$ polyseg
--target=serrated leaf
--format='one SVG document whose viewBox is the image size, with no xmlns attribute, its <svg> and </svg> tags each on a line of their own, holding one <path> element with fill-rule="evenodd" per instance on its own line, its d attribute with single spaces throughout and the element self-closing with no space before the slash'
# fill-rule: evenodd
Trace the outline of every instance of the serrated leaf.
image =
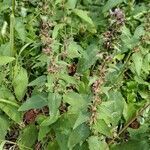
<svg viewBox="0 0 150 150">
<path fill-rule="evenodd" d="M 125 0 L 108 0 L 106 4 L 104 5 L 103 9 L 103 13 L 107 11 L 120 4 Z"/>
<path fill-rule="evenodd" d="M 109 100 L 105 102 L 101 102 L 103 103 L 99 106 L 98 105 L 98 109 L 97 113 L 98 111 L 97 118 L 99 119 L 103 119 L 107 125 L 113 124 L 111 125 L 114 127 L 119 123 L 117 122 L 121 119 L 122 113 L 123 115 L 124 105 L 125 101 L 120 92 L 114 91 L 110 92 L 109 93 Z"/>
<path fill-rule="evenodd" d="M 138 76 L 140 76 L 143 62 L 143 57 L 141 53 L 139 51 L 138 53 L 134 53 L 132 56 L 132 58 L 135 68 L 135 70 Z"/>
<path fill-rule="evenodd" d="M 25 102 L 22 104 L 18 111 L 24 111 L 32 109 L 38 109 L 43 107 L 47 105 L 48 104 L 47 99 L 47 97 L 43 94 L 39 94 L 31 96 L 31 98 L 30 98 Z"/>
<path fill-rule="evenodd" d="M 69 137 L 68 142 L 68 148 L 71 149 L 76 145 L 81 142 L 85 141 L 88 136 L 89 136 L 90 132 L 89 127 L 87 125 L 83 124 L 79 126 L 74 130 L 72 131 Z"/>
<path fill-rule="evenodd" d="M 15 72 L 15 74 L 13 80 L 13 85 L 15 94 L 18 100 L 22 100 L 22 99 L 24 96 L 26 92 L 28 84 L 28 75 L 26 69 L 25 69 L 21 67 L 22 68 L 18 67 L 14 70 Z"/>
<path fill-rule="evenodd" d="M 89 101 L 88 97 L 85 98 L 80 94 L 74 92 L 70 92 L 66 94 L 63 96 L 63 101 L 69 104 L 70 104 L 69 110 L 70 114 L 71 112 L 74 113 L 79 113 L 82 109 L 82 111 L 86 109 L 87 109 L 88 103 L 89 105 Z"/>
<path fill-rule="evenodd" d="M 31 125 L 27 126 L 23 129 L 21 134 L 20 134 L 18 138 L 18 142 L 17 142 L 20 149 L 21 150 L 25 150 L 26 148 L 24 147 L 32 148 L 32 147 L 35 143 L 37 139 L 38 135 L 38 131 L 35 125 Z"/>
<path fill-rule="evenodd" d="M 79 9 L 74 9 L 74 11 L 73 12 L 79 17 L 83 20 L 88 23 L 92 26 L 95 26 L 94 23 L 90 17 L 89 17 L 87 12 Z"/>
<path fill-rule="evenodd" d="M 88 138 L 88 140 L 89 150 L 109 150 L 109 148 L 106 142 L 105 141 L 101 141 L 98 136 L 92 136 Z"/>
<path fill-rule="evenodd" d="M 94 124 L 93 128 L 94 128 L 96 132 L 103 134 L 108 137 L 111 137 L 112 139 L 113 136 L 111 132 L 111 130 L 103 119 L 101 119 L 97 120 L 98 121 Z"/>
<path fill-rule="evenodd" d="M 15 60 L 15 58 L 14 57 L 4 56 L 0 56 L 0 65 L 5 65 Z"/>
</svg>

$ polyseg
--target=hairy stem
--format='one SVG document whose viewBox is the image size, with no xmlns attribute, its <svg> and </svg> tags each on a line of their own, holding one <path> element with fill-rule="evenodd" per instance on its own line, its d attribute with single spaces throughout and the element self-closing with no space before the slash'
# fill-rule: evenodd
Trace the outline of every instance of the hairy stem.
<svg viewBox="0 0 150 150">
<path fill-rule="evenodd" d="M 15 0 L 12 0 L 12 12 L 10 16 L 10 48 L 11 52 L 10 50 L 10 55 L 13 56 L 15 55 L 14 44 L 14 34 L 15 20 Z"/>
</svg>

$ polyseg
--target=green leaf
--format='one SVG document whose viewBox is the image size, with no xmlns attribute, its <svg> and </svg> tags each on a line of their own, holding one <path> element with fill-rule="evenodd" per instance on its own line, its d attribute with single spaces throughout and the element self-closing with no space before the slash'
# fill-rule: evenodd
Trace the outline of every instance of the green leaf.
<svg viewBox="0 0 150 150">
<path fill-rule="evenodd" d="M 110 92 L 109 93 L 109 100 L 105 102 L 101 102 L 103 103 L 99 106 L 98 105 L 98 109 L 97 113 L 98 111 L 97 118 L 99 119 L 103 119 L 107 125 L 113 124 L 111 125 L 114 127 L 119 123 L 117 122 L 121 119 L 122 113 L 123 115 L 124 105 L 125 101 L 120 92 L 114 91 Z"/>
<path fill-rule="evenodd" d="M 15 58 L 14 57 L 4 56 L 0 56 L 0 65 L 5 65 L 15 60 Z"/>
<path fill-rule="evenodd" d="M 6 116 L 7 114 L 10 118 L 11 119 L 17 123 L 20 124 L 22 121 L 22 113 L 20 112 L 18 112 L 18 108 L 15 106 L 10 105 L 8 104 L 4 104 L 0 103 L 0 109 L 6 113 Z"/>
<path fill-rule="evenodd" d="M 105 141 L 101 141 L 98 136 L 92 136 L 88 138 L 89 150 L 109 150 L 109 148 L 106 142 Z"/>
<path fill-rule="evenodd" d="M 57 114 L 59 110 L 59 107 L 61 103 L 61 96 L 59 94 L 55 93 L 49 93 L 48 98 L 48 106 L 50 111 L 50 115 L 52 115 L 52 116 Z"/>
<path fill-rule="evenodd" d="M 67 54 L 68 58 L 74 59 L 72 58 L 77 58 L 81 57 L 81 54 L 78 52 L 83 50 L 81 46 L 76 43 L 77 42 L 72 41 L 69 45 L 67 50 Z"/>
<path fill-rule="evenodd" d="M 17 123 L 19 123 L 19 125 L 22 121 L 22 113 L 20 112 L 18 112 L 18 108 L 19 106 L 16 101 L 14 96 L 7 88 L 3 87 L 4 88 L 0 88 L 0 111 L 1 109 L 4 113 L 5 112 L 6 115 L 9 116 L 10 120 L 11 119 Z"/>
<path fill-rule="evenodd" d="M 131 120 L 136 114 L 136 108 L 134 103 L 128 103 L 130 104 L 125 103 L 124 107 L 125 106 L 124 108 L 123 115 L 126 121 L 127 122 Z"/>
<path fill-rule="evenodd" d="M 73 127 L 73 129 L 77 128 L 78 126 L 89 120 L 89 115 L 82 112 L 80 112 L 76 121 Z"/>
<path fill-rule="evenodd" d="M 141 25 L 139 26 L 135 29 L 135 30 L 133 38 L 138 39 L 140 39 L 141 36 L 145 34 L 145 31 L 143 26 Z"/>
<path fill-rule="evenodd" d="M 148 86 L 149 86 L 149 82 L 145 81 L 143 81 L 145 80 L 141 78 L 143 77 L 135 76 L 134 79 L 137 83 L 142 84 Z"/>
<path fill-rule="evenodd" d="M 80 59 L 79 60 L 77 71 L 81 73 L 85 72 L 86 71 L 95 63 L 98 58 L 97 56 L 98 50 L 98 49 L 97 45 L 92 44 L 88 46 L 86 51 L 82 58 Z"/>
<path fill-rule="evenodd" d="M 79 113 L 82 109 L 82 111 L 86 110 L 90 101 L 88 98 L 89 97 L 83 97 L 83 95 L 73 92 L 70 92 L 66 94 L 63 96 L 63 101 L 69 104 L 70 104 L 69 111 L 71 113 Z"/>
<path fill-rule="evenodd" d="M 123 52 L 128 50 L 129 49 L 133 48 L 133 47 L 135 43 L 133 44 L 132 40 L 132 36 L 129 27 L 128 29 L 125 25 L 121 28 L 122 34 L 121 35 L 121 39 L 123 43 L 123 46 L 125 50 L 123 50 Z"/>
<path fill-rule="evenodd" d="M 94 124 L 93 128 L 94 128 L 96 132 L 103 134 L 108 137 L 112 138 L 113 136 L 111 132 L 111 130 L 108 126 L 103 119 L 101 119 L 97 120 L 98 121 Z"/>
<path fill-rule="evenodd" d="M 38 134 L 38 141 L 42 141 L 46 136 L 48 133 L 49 131 L 50 133 L 51 128 L 48 126 L 43 126 L 45 127 L 41 126 L 40 127 Z"/>
<path fill-rule="evenodd" d="M 30 125 L 26 127 L 21 131 L 23 132 L 19 135 L 18 140 L 18 142 L 17 142 L 20 149 L 21 150 L 25 150 L 25 148 L 23 146 L 30 148 L 32 148 L 36 141 L 38 136 L 38 131 L 35 125 Z"/>
<path fill-rule="evenodd" d="M 59 145 L 58 145 L 57 141 L 52 141 L 50 142 L 49 142 L 47 147 L 46 150 L 58 150 L 59 149 Z"/>
<path fill-rule="evenodd" d="M 59 74 L 58 77 L 59 78 L 65 81 L 65 82 L 69 84 L 74 84 L 75 86 L 78 82 L 75 78 L 70 76 L 67 74 Z"/>
<path fill-rule="evenodd" d="M 59 30 L 63 28 L 64 26 L 64 24 L 57 24 L 54 28 L 52 34 L 52 38 L 55 39 L 56 39 L 59 33 Z"/>
<path fill-rule="evenodd" d="M 55 2 L 55 6 L 56 5 L 62 2 L 62 0 L 56 0 Z"/>
<path fill-rule="evenodd" d="M 104 5 L 103 9 L 103 13 L 107 11 L 120 4 L 125 0 L 108 0 L 106 4 Z"/>
<path fill-rule="evenodd" d="M 140 76 L 143 62 L 143 57 L 141 53 L 139 51 L 138 53 L 134 53 L 132 56 L 132 58 L 135 68 L 135 70 L 138 76 Z"/>
<path fill-rule="evenodd" d="M 69 137 L 68 142 L 68 148 L 71 149 L 76 145 L 81 142 L 85 141 L 88 136 L 89 136 L 90 132 L 89 127 L 87 125 L 83 124 L 79 126 L 74 130 L 72 131 Z"/>
<path fill-rule="evenodd" d="M 34 80 L 27 85 L 29 86 L 40 86 L 45 84 L 46 82 L 47 77 L 44 75 L 43 75 L 39 77 Z"/>
<path fill-rule="evenodd" d="M 44 120 L 41 124 L 41 126 L 47 126 L 52 124 L 57 121 L 57 120 L 59 117 L 59 107 L 61 103 L 61 96 L 57 93 L 49 93 L 48 98 L 48 106 L 50 111 L 49 115 L 50 113 L 50 116 Z"/>
<path fill-rule="evenodd" d="M 39 94 L 31 96 L 31 98 L 29 98 L 26 102 L 25 101 L 19 109 L 19 111 L 24 111 L 32 109 L 38 109 L 43 107 L 47 105 L 48 104 L 47 99 L 47 97 L 43 94 Z"/>
<path fill-rule="evenodd" d="M 144 57 L 144 58 L 142 67 L 143 71 L 147 73 L 148 74 L 149 74 L 150 68 L 150 53 L 148 54 Z"/>
<path fill-rule="evenodd" d="M 20 106 L 16 103 L 5 99 L 1 99 L 0 97 L 0 103 L 8 104 L 16 107 L 18 107 Z"/>
<path fill-rule="evenodd" d="M 9 121 L 8 117 L 7 117 L 4 115 L 0 115 L 0 142 L 1 144 L 2 140 L 5 140 L 5 137 L 7 133 L 7 131 L 9 127 Z"/>
<path fill-rule="evenodd" d="M 83 20 L 88 23 L 92 26 L 95 26 L 93 21 L 92 20 L 88 15 L 87 11 L 85 11 L 78 9 L 74 9 L 73 12 L 79 17 Z"/>
<path fill-rule="evenodd" d="M 57 113 L 57 114 L 47 117 L 41 124 L 41 126 L 49 126 L 57 121 L 60 115 L 58 110 Z"/>
<path fill-rule="evenodd" d="M 5 139 L 2 143 L 1 141 L 0 148 L 0 150 L 4 150 L 4 146 L 6 143 Z"/>
<path fill-rule="evenodd" d="M 76 7 L 77 1 L 78 0 L 68 0 L 66 4 L 67 7 L 73 9 Z"/>
<path fill-rule="evenodd" d="M 13 102 L 17 103 L 16 102 L 14 95 L 5 87 L 1 87 L 3 88 L 0 88 L 0 98 L 3 99 Z"/>
<path fill-rule="evenodd" d="M 73 150 L 89 150 L 88 145 L 89 144 L 85 141 L 84 143 L 80 143 L 75 146 Z"/>
<path fill-rule="evenodd" d="M 131 138 L 135 140 L 142 140 L 146 139 L 149 140 L 147 138 L 149 134 L 147 131 L 149 130 L 149 125 L 146 121 L 146 123 L 142 124 L 141 125 L 139 128 L 135 130 L 136 129 L 129 128 L 127 129 L 130 135 L 130 139 Z"/>
<path fill-rule="evenodd" d="M 15 23 L 15 30 L 16 30 L 18 34 L 20 39 L 24 42 L 25 42 L 26 38 L 26 32 L 24 24 L 22 19 L 20 18 L 16 18 Z"/>
<path fill-rule="evenodd" d="M 28 77 L 26 69 L 25 69 L 21 67 L 22 68 L 18 67 L 14 69 L 15 73 L 13 80 L 13 85 L 15 94 L 18 100 L 22 100 L 22 99 L 24 96 L 26 92 L 28 84 Z"/>
<path fill-rule="evenodd" d="M 4 44 L 1 44 L 0 49 L 0 55 L 5 56 L 11 56 L 10 42 L 8 42 Z"/>
<path fill-rule="evenodd" d="M 149 150 L 149 144 L 144 138 L 141 142 L 141 140 L 130 140 L 126 142 L 124 142 L 119 145 L 115 145 L 110 149 L 113 150 L 121 150 L 119 149 L 124 150 L 129 150 L 127 149 L 134 150 L 141 150 L 141 149 L 145 150 Z"/>
<path fill-rule="evenodd" d="M 73 114 L 65 113 L 64 113 L 53 126 L 53 130 L 55 131 L 56 135 L 56 140 L 59 145 L 59 146 L 61 149 L 62 150 L 66 150 L 67 145 L 69 136 L 72 130 L 73 124 L 74 126 L 75 121 L 77 118 L 77 116 Z"/>
</svg>

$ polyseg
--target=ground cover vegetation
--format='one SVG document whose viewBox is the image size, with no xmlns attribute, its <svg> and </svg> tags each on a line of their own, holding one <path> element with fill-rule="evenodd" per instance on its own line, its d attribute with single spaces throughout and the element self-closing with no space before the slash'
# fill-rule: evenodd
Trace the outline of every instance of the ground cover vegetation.
<svg viewBox="0 0 150 150">
<path fill-rule="evenodd" d="M 150 92 L 150 0 L 20 0 L 0 0 L 0 150 L 6 149 L 23 150 L 127 150 L 150 150 L 150 122 L 149 118 Z"/>
</svg>

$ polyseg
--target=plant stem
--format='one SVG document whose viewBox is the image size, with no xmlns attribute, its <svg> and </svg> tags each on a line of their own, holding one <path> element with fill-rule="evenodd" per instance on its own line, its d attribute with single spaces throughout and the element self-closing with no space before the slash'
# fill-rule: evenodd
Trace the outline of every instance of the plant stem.
<svg viewBox="0 0 150 150">
<path fill-rule="evenodd" d="M 15 0 L 12 0 L 12 14 L 15 14 Z"/>
<path fill-rule="evenodd" d="M 15 55 L 14 44 L 14 34 L 15 20 L 15 0 L 12 0 L 12 12 L 10 16 L 10 55 L 13 57 Z"/>
<path fill-rule="evenodd" d="M 1 142 L 5 142 L 10 144 L 17 145 L 25 149 L 32 150 L 30 147 L 27 147 L 23 145 L 19 144 L 16 143 L 11 141 L 5 140 L 0 140 Z"/>
<path fill-rule="evenodd" d="M 118 137 L 113 138 L 110 142 L 109 145 L 113 144 L 116 138 L 118 138 L 129 126 L 136 118 L 137 120 L 137 117 L 141 115 L 145 109 L 149 107 L 150 105 L 150 103 L 146 103 L 137 113 L 124 127 L 120 130 L 117 136 Z"/>
</svg>

